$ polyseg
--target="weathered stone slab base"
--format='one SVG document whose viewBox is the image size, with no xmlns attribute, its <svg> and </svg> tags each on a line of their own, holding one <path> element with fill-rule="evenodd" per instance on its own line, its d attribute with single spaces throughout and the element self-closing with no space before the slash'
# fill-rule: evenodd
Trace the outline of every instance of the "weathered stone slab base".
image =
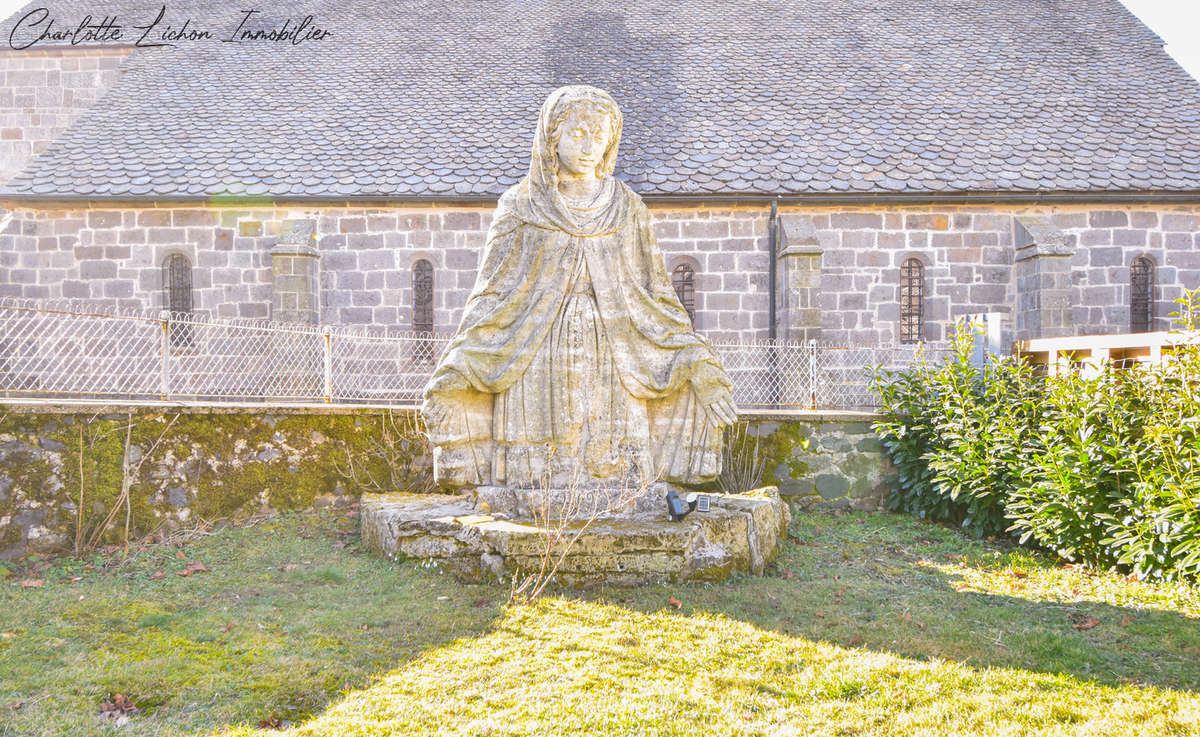
<svg viewBox="0 0 1200 737">
<path fill-rule="evenodd" d="M 565 536 L 568 540 L 585 527 L 560 564 L 558 580 L 569 585 L 634 585 L 657 581 L 720 581 L 735 572 L 760 573 L 778 553 L 791 515 L 774 486 L 741 495 L 713 495 L 710 513 L 695 512 L 679 522 L 669 521 L 664 508 L 660 515 L 567 522 Z M 391 558 L 412 558 L 435 561 L 468 581 L 502 577 L 515 571 L 539 568 L 549 530 L 530 521 L 510 519 L 499 513 L 479 513 L 472 495 L 392 494 L 364 497 L 361 506 L 362 539 L 368 549 Z"/>
</svg>

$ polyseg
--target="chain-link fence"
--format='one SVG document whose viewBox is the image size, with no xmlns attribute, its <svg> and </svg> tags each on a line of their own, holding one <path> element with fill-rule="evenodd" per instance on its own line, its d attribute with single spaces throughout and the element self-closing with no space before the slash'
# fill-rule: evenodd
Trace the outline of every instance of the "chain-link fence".
<svg viewBox="0 0 1200 737">
<path fill-rule="evenodd" d="M 366 328 L 216 319 L 196 314 L 126 312 L 83 304 L 0 300 L 0 396 L 9 399 L 95 400 L 116 401 L 153 400 L 206 405 L 245 403 L 320 403 L 390 407 L 419 405 L 423 388 L 450 336 Z M 810 342 L 761 341 L 713 344 L 734 385 L 735 400 L 742 409 L 869 409 L 876 404 L 869 383 L 871 367 L 900 368 L 915 360 L 919 346 L 839 347 Z"/>
</svg>

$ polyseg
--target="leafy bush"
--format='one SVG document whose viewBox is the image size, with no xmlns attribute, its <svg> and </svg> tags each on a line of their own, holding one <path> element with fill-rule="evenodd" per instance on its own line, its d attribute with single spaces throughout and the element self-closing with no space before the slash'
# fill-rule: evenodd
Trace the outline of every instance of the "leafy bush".
<svg viewBox="0 0 1200 737">
<path fill-rule="evenodd" d="M 899 484 L 888 499 L 890 508 L 960 525 L 974 536 L 1008 536 L 1052 550 L 1067 560 L 1132 571 L 1141 578 L 1200 578 L 1200 346 L 1195 341 L 1200 313 L 1200 288 L 1181 298 L 1185 341 L 1162 364 L 1115 368 L 1107 365 L 1090 377 L 1071 371 L 1047 378 L 1017 357 L 992 357 L 984 367 L 971 365 L 971 332 L 956 334 L 950 357 L 942 363 L 921 362 L 902 372 L 875 372 L 875 386 L 881 397 L 881 420 L 874 426 L 899 474 Z"/>
<path fill-rule="evenodd" d="M 910 512 L 929 519 L 958 524 L 975 537 L 1004 535 L 1009 526 L 1004 509 L 1004 491 L 1018 483 L 1020 457 L 1041 414 L 1041 380 L 1026 363 L 993 357 L 983 368 L 971 364 L 972 335 L 965 331 L 955 334 L 950 357 L 937 365 L 924 359 L 905 372 L 876 372 L 874 385 L 881 396 L 881 419 L 874 427 L 899 474 L 899 486 L 888 499 L 892 510 Z"/>
</svg>

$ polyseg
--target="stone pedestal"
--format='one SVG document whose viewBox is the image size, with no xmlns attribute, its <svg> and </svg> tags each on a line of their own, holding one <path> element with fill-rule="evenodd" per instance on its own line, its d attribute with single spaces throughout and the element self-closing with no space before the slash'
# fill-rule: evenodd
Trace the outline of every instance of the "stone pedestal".
<svg viewBox="0 0 1200 737">
<path fill-rule="evenodd" d="M 1014 218 L 1015 275 L 1017 285 L 1016 340 L 1026 340 L 1035 338 L 1068 336 L 1074 333 L 1071 298 L 1071 266 L 1074 250 L 1072 239 L 1060 230 L 1046 217 L 1020 216 Z"/>
<path fill-rule="evenodd" d="M 713 495 L 710 512 L 694 512 L 679 522 L 670 521 L 663 501 L 660 511 L 566 523 L 564 535 L 569 540 L 583 528 L 559 567 L 558 581 L 570 585 L 636 585 L 659 581 L 721 580 L 736 572 L 760 573 L 779 552 L 791 515 L 774 486 L 756 491 L 737 495 Z M 431 561 L 465 579 L 480 580 L 538 568 L 551 526 L 529 519 L 514 518 L 480 503 L 473 495 L 391 494 L 366 497 L 361 506 L 362 539 L 368 549 L 391 558 L 413 558 Z"/>
<path fill-rule="evenodd" d="M 778 291 L 777 334 L 781 339 L 797 341 L 819 340 L 821 328 L 821 312 L 819 308 L 819 297 L 823 249 L 819 242 L 816 229 L 811 217 L 796 215 L 780 215 L 780 249 L 777 255 L 778 265 Z"/>
</svg>

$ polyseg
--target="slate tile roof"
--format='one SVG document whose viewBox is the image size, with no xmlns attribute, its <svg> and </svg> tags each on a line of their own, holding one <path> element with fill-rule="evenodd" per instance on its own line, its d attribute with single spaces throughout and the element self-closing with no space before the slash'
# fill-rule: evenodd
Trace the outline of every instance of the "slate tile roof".
<svg viewBox="0 0 1200 737">
<path fill-rule="evenodd" d="M 601 4 L 562 0 L 286 0 L 263 7 L 264 27 L 313 13 L 331 38 L 302 44 L 195 42 L 137 52 L 126 61 L 126 74 L 95 107 L 3 189 L 0 196 L 291 197 L 495 197 L 525 173 L 538 108 L 549 90 L 566 83 L 590 83 L 611 91 L 626 113 L 618 176 L 646 195 L 1164 191 L 1200 191 L 1200 86 L 1161 49 L 1161 41 L 1115 0 L 799 0 L 790 2 L 613 0 Z M 237 25 L 244 2 L 170 3 L 164 24 L 183 19 L 224 36 Z M 155 17 L 160 2 L 104 2 L 102 12 L 141 24 Z M 55 14 L 69 20 L 100 12 L 93 3 L 50 4 Z M 0 26 L 5 39 L 16 16 Z"/>
</svg>

